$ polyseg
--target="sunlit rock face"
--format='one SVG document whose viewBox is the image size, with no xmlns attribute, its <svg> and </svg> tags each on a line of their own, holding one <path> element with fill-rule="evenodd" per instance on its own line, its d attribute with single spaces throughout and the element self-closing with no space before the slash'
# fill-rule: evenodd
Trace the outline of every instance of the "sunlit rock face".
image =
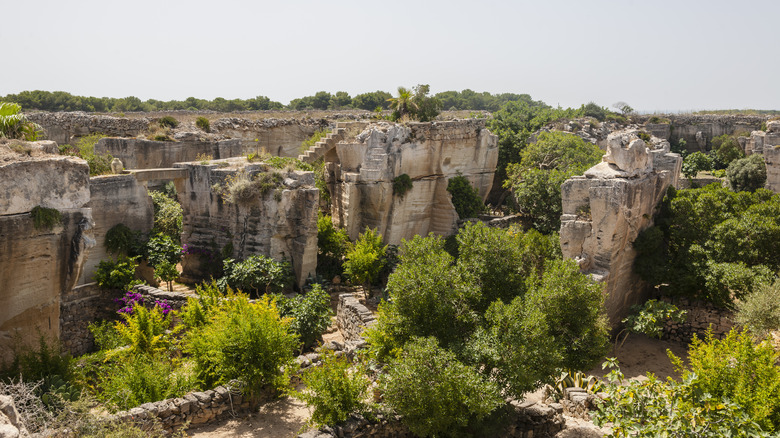
<svg viewBox="0 0 780 438">
<path fill-rule="evenodd" d="M 367 227 L 379 230 L 387 244 L 400 244 L 402 239 L 409 239 L 415 235 L 449 235 L 455 233 L 458 218 L 447 190 L 448 179 L 460 174 L 468 179 L 485 200 L 492 185 L 498 157 L 497 137 L 486 130 L 484 120 L 473 119 L 443 122 L 398 124 L 382 123 L 371 124 L 336 144 L 325 156 L 327 179 L 332 195 L 332 216 L 337 225 L 346 228 L 350 238 L 355 239 Z M 405 174 L 412 180 L 412 187 L 401 194 L 393 189 L 393 180 Z"/>
<path fill-rule="evenodd" d="M 616 326 L 627 313 L 632 305 L 642 301 L 647 291 L 647 285 L 632 271 L 636 253 L 631 245 L 640 232 L 651 225 L 655 208 L 662 199 L 669 185 L 676 185 L 682 161 L 678 154 L 669 153 L 669 142 L 655 138 L 649 146 L 637 136 L 637 131 L 625 131 L 610 134 L 607 143 L 607 150 L 602 162 L 587 170 L 584 175 L 569 179 L 562 186 L 561 248 L 564 256 L 576 260 L 583 271 L 604 284 L 605 304 L 612 325 Z"/>
</svg>

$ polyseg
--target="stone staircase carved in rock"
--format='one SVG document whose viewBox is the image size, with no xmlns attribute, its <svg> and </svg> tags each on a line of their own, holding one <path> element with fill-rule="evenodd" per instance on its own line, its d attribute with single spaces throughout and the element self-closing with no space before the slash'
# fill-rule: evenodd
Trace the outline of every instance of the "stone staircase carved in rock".
<svg viewBox="0 0 780 438">
<path fill-rule="evenodd" d="M 323 140 L 317 142 L 303 154 L 299 155 L 298 159 L 306 163 L 311 163 L 320 158 L 324 157 L 326 153 L 335 148 L 338 143 L 346 139 L 347 131 L 351 128 L 363 129 L 369 123 L 359 122 L 338 122 L 335 129 L 326 135 Z"/>
</svg>

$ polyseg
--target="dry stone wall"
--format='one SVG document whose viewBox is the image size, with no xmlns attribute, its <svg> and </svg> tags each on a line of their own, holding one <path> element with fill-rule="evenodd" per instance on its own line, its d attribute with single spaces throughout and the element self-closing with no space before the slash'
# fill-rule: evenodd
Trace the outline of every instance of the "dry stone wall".
<svg viewBox="0 0 780 438">
<path fill-rule="evenodd" d="M 194 161 L 203 156 L 207 156 L 211 159 L 219 159 L 246 155 L 244 148 L 239 140 L 205 141 L 193 140 L 172 142 L 125 138 L 115 138 L 107 137 L 99 140 L 95 148 L 97 153 L 108 153 L 122 161 L 125 169 L 140 169 L 171 168 L 174 163 Z"/>
<path fill-rule="evenodd" d="M 101 320 L 109 321 L 116 319 L 119 306 L 116 301 L 122 296 L 121 291 L 111 291 L 102 289 L 95 283 L 87 283 L 62 292 L 60 306 L 60 341 L 63 348 L 73 356 L 82 355 L 95 350 L 94 338 L 88 328 L 90 323 Z"/>
<path fill-rule="evenodd" d="M 339 294 L 339 298 L 336 315 L 338 327 L 345 339 L 350 341 L 363 339 L 363 332 L 376 323 L 376 318 L 369 309 L 358 301 L 354 294 L 346 294 Z"/>
<path fill-rule="evenodd" d="M 352 240 L 367 227 L 378 229 L 387 243 L 396 244 L 415 235 L 426 235 L 431 232 L 441 235 L 449 235 L 455 232 L 458 218 L 446 189 L 449 179 L 460 173 L 476 187 L 484 201 L 492 185 L 498 156 L 497 137 L 485 129 L 485 120 L 471 119 L 444 122 L 397 124 L 381 123 L 371 124 L 351 139 L 341 141 L 333 149 L 325 154 L 327 177 L 332 199 L 332 214 L 335 224 L 345 228 Z M 412 187 L 401 196 L 393 193 L 393 179 L 405 174 L 412 180 Z"/>
<path fill-rule="evenodd" d="M 669 142 L 656 140 L 650 149 L 637 135 L 636 130 L 609 134 L 608 149 L 602 162 L 587 170 L 584 175 L 569 179 L 562 186 L 561 248 L 564 256 L 578 262 L 581 270 L 605 284 L 605 306 L 612 325 L 617 326 L 633 305 L 641 301 L 648 291 L 646 286 L 632 270 L 636 254 L 632 244 L 640 232 L 651 225 L 656 205 L 662 200 L 668 186 L 676 185 L 682 160 L 679 155 L 669 153 Z"/>
<path fill-rule="evenodd" d="M 68 144 L 73 142 L 75 138 L 89 135 L 95 133 L 100 133 L 104 135 L 120 137 L 135 137 L 148 129 L 150 122 L 149 118 L 129 118 L 90 114 L 83 112 L 39 112 L 27 114 L 28 119 L 42 126 L 47 138 L 61 144 Z"/>
<path fill-rule="evenodd" d="M 313 173 L 296 171 L 285 174 L 283 186 L 245 203 L 236 204 L 225 201 L 219 192 L 214 190 L 214 185 L 227 186 L 230 178 L 235 178 L 243 171 L 250 177 L 269 169 L 263 164 L 248 164 L 244 158 L 238 158 L 207 165 L 196 163 L 179 163 L 174 167 L 188 169 L 188 179 L 179 182 L 177 188 L 183 211 L 183 221 L 182 244 L 190 248 L 182 261 L 183 277 L 192 279 L 207 278 L 216 253 L 230 247 L 234 258 L 243 259 L 255 253 L 279 259 L 285 258 L 291 262 L 298 284 L 302 285 L 308 276 L 315 274 L 317 255 L 317 215 L 320 191 L 314 187 Z"/>
</svg>

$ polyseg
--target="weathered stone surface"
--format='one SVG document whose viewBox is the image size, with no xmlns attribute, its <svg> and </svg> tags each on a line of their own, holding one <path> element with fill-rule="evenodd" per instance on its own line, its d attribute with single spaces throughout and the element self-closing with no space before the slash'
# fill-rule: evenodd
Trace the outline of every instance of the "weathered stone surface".
<svg viewBox="0 0 780 438">
<path fill-rule="evenodd" d="M 154 212 L 152 200 L 144 186 L 132 175 L 110 175 L 93 177 L 89 179 L 90 200 L 86 207 L 91 208 L 95 226 L 93 232 L 96 244 L 89 252 L 89 256 L 78 284 L 85 284 L 92 281 L 99 262 L 111 258 L 104 245 L 106 232 L 118 224 L 123 224 L 133 230 L 149 233 L 154 224 Z"/>
<path fill-rule="evenodd" d="M 664 155 L 664 160 L 654 160 L 644 143 L 636 137 L 636 132 L 611 133 L 608 142 L 609 148 L 603 162 L 586 171 L 585 175 L 567 180 L 562 187 L 561 247 L 564 256 L 576 260 L 583 272 L 591 274 L 593 278 L 604 283 L 606 297 L 605 304 L 611 322 L 615 327 L 627 313 L 632 305 L 640 301 L 646 293 L 646 287 L 633 271 L 633 265 L 636 255 L 632 245 L 639 232 L 651 225 L 655 207 L 662 198 L 668 186 L 676 182 L 677 174 L 670 169 L 679 170 L 681 158 L 676 154 L 665 153 L 668 143 L 654 140 L 659 147 L 658 151 Z M 654 162 L 663 165 L 667 170 L 655 169 L 651 167 Z"/>
<path fill-rule="evenodd" d="M 246 155 L 245 149 L 238 140 L 206 141 L 157 141 L 129 138 L 115 138 L 107 137 L 99 140 L 95 147 L 96 153 L 108 153 L 121 160 L 124 165 L 125 169 L 141 169 L 170 168 L 174 163 L 194 161 L 200 156 L 208 156 L 212 159 L 219 159 Z"/>
<path fill-rule="evenodd" d="M 89 200 L 89 168 L 85 161 L 80 158 L 51 155 L 22 160 L 0 161 L 0 215 L 9 215 L 30 212 L 35 206 L 40 206 L 62 210 L 66 209 L 83 207 Z"/>
<path fill-rule="evenodd" d="M 121 297 L 122 291 L 107 291 L 102 289 L 95 283 L 87 283 L 62 292 L 60 299 L 60 340 L 62 347 L 72 355 L 76 356 L 84 354 L 94 350 L 94 339 L 88 328 L 89 324 L 98 320 L 113 320 L 117 318 L 117 306 L 115 300 Z"/>
<path fill-rule="evenodd" d="M 52 140 L 60 144 L 72 143 L 75 138 L 95 133 L 99 133 L 110 136 L 133 137 L 138 135 L 149 127 L 150 119 L 146 118 L 129 118 L 90 114 L 83 112 L 35 112 L 27 115 L 28 119 L 41 125 L 44 129 L 47 139 Z"/>
<path fill-rule="evenodd" d="M 353 294 L 340 294 L 336 315 L 338 327 L 342 334 L 346 340 L 357 340 L 362 339 L 363 332 L 368 328 L 375 324 L 376 319 L 372 312 L 357 300 Z"/>
<path fill-rule="evenodd" d="M 765 146 L 763 153 L 767 171 L 767 179 L 765 187 L 770 190 L 774 191 L 776 193 L 780 193 L 780 141 L 775 145 L 769 146 Z"/>
<path fill-rule="evenodd" d="M 0 438 L 12 438 L 25 437 L 29 436 L 28 432 L 21 422 L 21 418 L 11 397 L 4 395 L 0 395 Z"/>
<path fill-rule="evenodd" d="M 226 202 L 221 195 L 212 189 L 215 184 L 225 185 L 228 178 L 235 177 L 241 167 L 250 176 L 262 171 L 266 166 L 262 164 L 247 164 L 245 158 L 231 159 L 228 167 L 195 163 L 180 163 L 174 167 L 189 169 L 189 176 L 178 191 L 184 214 L 182 243 L 190 248 L 207 250 L 198 254 L 186 254 L 182 263 L 184 277 L 201 278 L 207 275 L 208 251 L 220 251 L 228 245 L 232 246 L 233 256 L 241 260 L 255 253 L 279 259 L 285 258 L 291 262 L 298 284 L 302 285 L 308 276 L 315 274 L 317 251 L 317 212 L 319 200 L 319 190 L 314 187 L 313 173 L 296 171 L 288 173 L 286 177 L 297 182 L 294 189 L 287 186 L 272 191 L 246 204 L 235 204 Z"/>
<path fill-rule="evenodd" d="M 287 157 L 296 157 L 300 152 L 302 142 L 310 138 L 316 131 L 327 128 L 333 124 L 325 119 L 272 119 L 252 120 L 237 118 L 222 118 L 211 124 L 212 131 L 239 140 L 244 147 L 249 148 L 256 152 L 264 151 L 272 155 Z"/>
<path fill-rule="evenodd" d="M 449 235 L 455 231 L 458 219 L 446 188 L 449 179 L 460 172 L 476 187 L 484 200 L 492 184 L 498 156 L 497 138 L 484 128 L 484 119 L 426 123 L 410 123 L 405 126 L 385 123 L 371 124 L 352 140 L 343 141 L 325 155 L 329 183 L 332 195 L 332 215 L 336 224 L 345 228 L 353 240 L 367 227 L 378 229 L 387 243 L 396 244 L 415 235 L 426 235 L 431 232 L 441 235 Z M 413 185 L 402 197 L 393 193 L 393 179 L 404 174 L 411 178 Z"/>
</svg>

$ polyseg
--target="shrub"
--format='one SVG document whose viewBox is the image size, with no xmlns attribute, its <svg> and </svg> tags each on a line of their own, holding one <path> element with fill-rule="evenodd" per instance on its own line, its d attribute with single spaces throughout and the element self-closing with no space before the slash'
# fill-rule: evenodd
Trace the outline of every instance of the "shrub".
<svg viewBox="0 0 780 438">
<path fill-rule="evenodd" d="M 740 406 L 749 416 L 765 430 L 772 431 L 780 426 L 780 366 L 777 365 L 778 355 L 769 343 L 755 344 L 748 333 L 732 330 L 723 340 L 714 339 L 710 331 L 703 342 L 694 336 L 688 352 L 688 366 L 684 365 L 682 360 L 669 353 L 670 357 L 683 378 L 691 381 L 691 391 L 695 394 L 709 394 L 717 398 L 728 399 Z"/>
<path fill-rule="evenodd" d="M 775 280 L 774 284 L 763 284 L 737 304 L 736 319 L 737 323 L 747 328 L 759 338 L 765 338 L 771 331 L 780 330 L 780 280 Z"/>
<path fill-rule="evenodd" d="M 20 346 L 15 348 L 13 361 L 8 366 L 3 368 L 0 374 L 4 380 L 11 380 L 18 379 L 30 382 L 38 381 L 55 376 L 68 380 L 71 375 L 71 368 L 72 357 L 62 349 L 58 341 L 47 340 L 44 335 L 40 334 L 38 340 L 38 347 Z M 38 391 L 39 396 L 42 391 Z"/>
<path fill-rule="evenodd" d="M 600 121 L 605 121 L 606 117 L 609 112 L 606 108 L 600 106 L 593 102 L 589 102 L 589 103 L 583 106 L 583 115 L 587 117 L 592 117 Z"/>
<path fill-rule="evenodd" d="M 278 261 L 262 255 L 253 255 L 242 261 L 236 261 L 230 258 L 223 260 L 223 268 L 224 276 L 221 280 L 233 289 L 257 295 L 269 292 L 279 292 L 291 288 L 294 280 L 292 269 L 288 261 Z"/>
<path fill-rule="evenodd" d="M 159 126 L 165 128 L 174 128 L 178 127 L 180 123 L 178 120 L 171 116 L 165 116 L 161 118 L 160 118 L 158 122 Z"/>
<path fill-rule="evenodd" d="M 331 216 L 322 215 L 320 214 L 317 221 L 318 231 L 318 246 L 317 273 L 328 279 L 330 279 L 337 275 L 342 275 L 342 270 L 343 258 L 349 243 L 349 239 L 345 230 L 336 228 L 333 224 Z"/>
<path fill-rule="evenodd" d="M 209 133 L 210 131 L 210 122 L 206 117 L 200 116 L 196 119 L 195 125 L 199 128 L 205 132 Z"/>
<path fill-rule="evenodd" d="M 678 309 L 675 305 L 661 301 L 653 300 L 649 300 L 642 305 L 635 305 L 631 307 L 632 314 L 621 321 L 625 324 L 627 330 L 637 333 L 641 333 L 653 338 L 662 339 L 664 325 L 668 319 L 677 323 L 682 323 L 685 319 L 686 311 Z"/>
<path fill-rule="evenodd" d="M 22 108 L 20 104 L 9 102 L 0 102 L 0 138 L 22 139 L 28 141 L 36 141 L 42 134 L 42 127 L 28 120 L 25 114 L 21 112 Z"/>
<path fill-rule="evenodd" d="M 741 148 L 737 139 L 737 136 L 725 134 L 712 139 L 712 149 L 714 152 L 717 164 L 717 168 L 725 168 L 733 161 L 745 157 L 745 155 Z"/>
<path fill-rule="evenodd" d="M 108 252 L 117 255 L 123 255 L 133 257 L 143 255 L 145 243 L 141 232 L 132 230 L 124 224 L 120 223 L 109 229 L 106 233 L 104 241 L 104 245 Z"/>
<path fill-rule="evenodd" d="M 160 307 L 156 306 L 149 310 L 141 304 L 134 304 L 132 312 L 120 314 L 125 321 L 116 323 L 115 327 L 124 344 L 130 347 L 121 353 L 122 355 L 129 354 L 153 354 L 160 353 L 168 347 L 170 341 L 164 333 L 171 327 L 171 315 L 166 315 Z"/>
<path fill-rule="evenodd" d="M 128 290 L 136 284 L 142 283 L 135 279 L 135 270 L 137 266 L 136 259 L 123 256 L 116 261 L 106 260 L 100 262 L 94 275 L 94 279 L 100 287 L 105 289 Z"/>
<path fill-rule="evenodd" d="M 289 299 L 282 296 L 277 297 L 277 304 L 281 317 L 293 317 L 290 327 L 293 332 L 299 335 L 302 344 L 301 348 L 305 350 L 314 345 L 321 337 L 330 324 L 333 314 L 330 295 L 318 284 L 314 284 L 311 290 L 304 295 L 299 295 Z"/>
<path fill-rule="evenodd" d="M 212 279 L 211 283 L 205 283 L 197 285 L 195 291 L 198 297 L 197 299 L 188 297 L 187 302 L 179 314 L 185 329 L 189 330 L 203 326 L 208 321 L 215 310 L 219 308 L 223 295 L 216 281 Z M 235 293 L 228 287 L 225 294 L 231 296 Z"/>
<path fill-rule="evenodd" d="M 221 195 L 225 201 L 230 203 L 242 205 L 251 205 L 259 199 L 263 197 L 272 190 L 282 188 L 284 177 L 278 172 L 260 173 L 250 176 L 247 172 L 242 170 L 227 179 Z"/>
<path fill-rule="evenodd" d="M 475 217 L 485 209 L 483 202 L 476 188 L 471 185 L 467 178 L 459 174 L 449 179 L 447 189 L 451 196 L 451 199 L 459 218 L 463 219 Z"/>
<path fill-rule="evenodd" d="M 157 191 L 152 191 L 148 193 L 152 199 L 154 207 L 154 226 L 152 230 L 153 234 L 161 233 L 166 235 L 172 239 L 175 243 L 179 244 L 181 236 L 183 213 L 182 208 L 175 198 L 163 192 Z"/>
<path fill-rule="evenodd" d="M 95 153 L 95 147 L 98 141 L 105 136 L 99 133 L 94 133 L 78 139 L 73 148 L 65 147 L 64 149 L 66 154 L 77 156 L 87 161 L 90 171 L 90 175 L 93 176 L 112 173 L 110 164 L 113 158 L 109 153 L 99 154 Z"/>
<path fill-rule="evenodd" d="M 219 307 L 213 310 L 206 323 L 200 327 L 188 333 L 185 342 L 185 351 L 192 355 L 195 365 L 195 371 L 202 385 L 209 388 L 226 383 L 233 379 L 238 379 L 245 383 L 249 394 L 257 396 L 267 384 L 279 389 L 287 385 L 289 380 L 281 370 L 284 367 L 291 367 L 294 362 L 293 353 L 299 345 L 297 337 L 290 328 L 291 319 L 281 318 L 274 302 L 267 295 L 251 304 L 246 295 L 233 295 L 222 301 Z"/>
<path fill-rule="evenodd" d="M 264 163 L 265 163 L 271 167 L 279 169 L 299 170 L 306 171 L 312 171 L 314 170 L 313 166 L 309 164 L 302 161 L 295 157 L 286 157 L 268 156 L 263 158 Z"/>
<path fill-rule="evenodd" d="M 98 380 L 101 390 L 97 393 L 99 398 L 117 410 L 127 410 L 142 404 L 182 396 L 195 387 L 193 376 L 187 373 L 186 368 L 180 367 L 178 361 L 172 361 L 164 355 L 134 354 L 112 364 L 107 365 L 107 369 Z"/>
<path fill-rule="evenodd" d="M 358 239 L 349 248 L 346 254 L 346 260 L 344 264 L 344 271 L 354 283 L 358 284 L 367 285 L 376 280 L 386 261 L 385 256 L 387 246 L 382 246 L 382 236 L 376 231 L 366 227 L 365 232 L 359 235 Z"/>
<path fill-rule="evenodd" d="M 405 345 L 403 355 L 389 364 L 387 374 L 383 379 L 385 401 L 401 416 L 403 421 L 414 434 L 421 436 L 458 436 L 471 422 L 484 418 L 502 404 L 503 400 L 498 386 L 490 380 L 483 377 L 474 369 L 458 361 L 454 354 L 439 347 L 434 338 L 417 338 Z"/>
<path fill-rule="evenodd" d="M 33 224 L 36 230 L 51 230 L 56 225 L 61 224 L 61 214 L 57 209 L 44 207 L 40 206 L 36 206 L 31 210 L 30 214 L 33 220 Z"/>
<path fill-rule="evenodd" d="M 729 164 L 726 173 L 732 190 L 737 191 L 746 191 L 753 192 L 758 189 L 763 187 L 767 178 L 766 166 L 762 155 L 758 154 L 753 154 L 746 158 L 738 159 Z"/>
<path fill-rule="evenodd" d="M 625 381 L 622 373 L 618 370 L 612 370 L 608 376 L 612 383 L 606 386 L 606 399 L 592 415 L 595 423 L 600 426 L 611 422 L 612 436 L 621 438 L 636 437 L 648 438 L 662 436 L 691 437 L 766 437 L 759 425 L 754 422 L 741 406 L 727 399 L 719 397 L 713 394 L 694 390 L 695 379 L 690 376 L 679 383 L 673 380 L 664 382 L 651 375 L 647 380 L 640 381 L 636 380 Z M 608 360 L 603 366 L 614 363 Z"/>
<path fill-rule="evenodd" d="M 156 269 L 165 263 L 175 266 L 180 260 L 181 256 L 181 248 L 170 236 L 160 233 L 153 236 L 146 242 L 145 251 L 146 258 L 150 265 Z"/>
<path fill-rule="evenodd" d="M 411 179 L 408 174 L 403 174 L 393 178 L 393 194 L 401 199 L 407 192 L 413 188 L 413 183 Z"/>
<path fill-rule="evenodd" d="M 686 178 L 690 179 L 695 178 L 700 171 L 708 171 L 712 169 L 712 160 L 708 155 L 698 151 L 688 155 L 684 158 L 681 171 Z"/>
<path fill-rule="evenodd" d="M 318 142 L 327 136 L 331 131 L 329 128 L 323 128 L 323 129 L 315 131 L 308 139 L 302 142 L 300 150 L 302 154 L 303 153 L 312 147 Z"/>
<path fill-rule="evenodd" d="M 115 323 L 111 321 L 97 321 L 89 324 L 88 328 L 93 337 L 98 350 L 112 350 L 125 345 L 125 342 L 117 329 Z"/>
<path fill-rule="evenodd" d="M 172 282 L 179 278 L 179 273 L 177 268 L 175 264 L 165 260 L 155 266 L 155 275 L 167 283 L 169 292 L 173 290 Z"/>
<path fill-rule="evenodd" d="M 351 413 L 364 411 L 366 407 L 364 402 L 369 384 L 368 380 L 359 368 L 353 369 L 346 357 L 338 358 L 331 350 L 325 350 L 321 356 L 322 366 L 313 367 L 306 371 L 301 378 L 307 389 L 294 394 L 314 409 L 310 420 L 317 424 L 333 425 L 345 421 Z"/>
</svg>

